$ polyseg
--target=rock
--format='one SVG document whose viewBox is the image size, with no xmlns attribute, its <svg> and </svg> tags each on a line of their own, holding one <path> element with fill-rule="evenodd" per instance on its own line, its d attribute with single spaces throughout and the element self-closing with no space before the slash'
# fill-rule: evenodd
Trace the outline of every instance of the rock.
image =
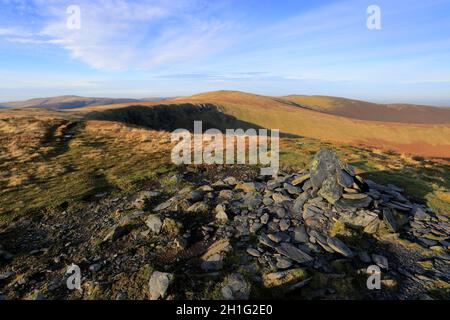
<svg viewBox="0 0 450 320">
<path fill-rule="evenodd" d="M 337 180 L 336 175 L 341 169 L 339 160 L 335 152 L 329 149 L 322 149 L 316 153 L 312 162 L 310 166 L 310 179 L 313 187 L 317 190 L 319 190 L 326 179 L 333 177 Z"/>
<path fill-rule="evenodd" d="M 266 236 L 271 240 L 276 243 L 280 243 L 282 241 L 282 237 L 278 234 L 275 234 L 271 233 Z"/>
<path fill-rule="evenodd" d="M 149 292 L 150 300 L 156 300 L 160 298 L 164 298 L 166 295 L 168 289 L 174 278 L 173 274 L 156 271 L 154 271 L 149 281 Z"/>
<path fill-rule="evenodd" d="M 204 185 L 198 188 L 198 190 L 200 190 L 204 192 L 205 193 L 209 193 L 214 191 L 214 187 L 213 189 L 210 185 Z"/>
<path fill-rule="evenodd" d="M 343 188 L 337 183 L 337 179 L 333 176 L 329 176 L 331 177 L 328 177 L 323 181 L 322 186 L 318 193 L 321 196 L 325 199 L 330 203 L 333 204 L 342 197 L 343 193 Z"/>
<path fill-rule="evenodd" d="M 284 257 L 280 257 L 282 256 L 278 257 L 277 258 L 277 262 L 276 264 L 277 268 L 282 269 L 287 269 L 291 267 L 292 265 L 292 261 Z"/>
<path fill-rule="evenodd" d="M 297 195 L 302 191 L 300 190 L 303 190 L 298 187 L 292 185 L 288 183 L 284 183 L 283 187 L 288 193 L 293 195 Z"/>
<path fill-rule="evenodd" d="M 337 173 L 337 180 L 338 184 L 342 186 L 344 188 L 348 188 L 352 186 L 353 184 L 353 180 L 352 176 L 345 172 L 346 171 L 338 170 Z"/>
<path fill-rule="evenodd" d="M 405 212 L 409 212 L 412 210 L 412 206 L 402 203 L 401 203 L 394 201 L 391 200 L 390 202 L 386 204 L 389 207 L 393 209 L 394 209 Z"/>
<path fill-rule="evenodd" d="M 335 237 L 328 237 L 327 239 L 327 243 L 335 252 L 339 253 L 348 258 L 350 258 L 354 256 L 354 253 L 339 239 Z"/>
<path fill-rule="evenodd" d="M 302 216 L 304 220 L 307 220 L 309 218 L 313 218 L 317 216 L 319 216 L 323 214 L 323 211 L 319 208 L 313 205 L 308 203 L 309 204 L 304 205 L 303 209 L 303 213 Z"/>
<path fill-rule="evenodd" d="M 391 209 L 387 208 L 384 208 L 383 211 L 383 219 L 389 229 L 394 233 L 398 231 L 398 225 L 394 215 Z"/>
<path fill-rule="evenodd" d="M 313 186 L 311 180 L 308 180 L 303 184 L 302 189 L 304 191 L 308 191 L 308 190 L 313 188 Z"/>
<path fill-rule="evenodd" d="M 371 204 L 372 200 L 369 196 L 366 198 L 357 200 L 349 199 L 342 198 L 337 201 L 336 200 L 335 206 L 339 209 L 351 209 L 366 208 Z"/>
<path fill-rule="evenodd" d="M 248 193 L 252 192 L 256 192 L 257 190 L 255 184 L 256 183 L 250 182 L 246 182 L 244 183 L 240 183 L 235 186 L 235 189 L 244 191 L 244 192 Z"/>
<path fill-rule="evenodd" d="M 89 270 L 94 273 L 95 273 L 99 272 L 102 268 L 102 264 L 100 263 L 97 263 L 93 264 L 89 266 Z"/>
<path fill-rule="evenodd" d="M 310 174 L 306 174 L 302 175 L 296 178 L 292 181 L 292 185 L 296 186 L 299 185 L 309 179 L 310 179 Z"/>
<path fill-rule="evenodd" d="M 276 251 L 281 254 L 301 264 L 310 262 L 314 259 L 306 253 L 292 245 L 292 244 L 287 243 L 283 243 L 278 247 L 276 247 Z"/>
<path fill-rule="evenodd" d="M 292 201 L 292 199 L 291 198 L 284 195 L 280 193 L 275 193 L 272 195 L 272 199 L 276 202 L 274 203 L 280 203 L 286 201 Z"/>
<path fill-rule="evenodd" d="M 46 296 L 40 292 L 36 292 L 34 295 L 34 296 L 33 300 L 38 301 L 42 301 L 46 300 Z"/>
<path fill-rule="evenodd" d="M 212 256 L 218 253 L 229 251 L 232 248 L 228 239 L 220 239 L 215 242 L 209 246 L 206 253 L 202 256 L 202 260 L 206 261 Z"/>
<path fill-rule="evenodd" d="M 215 209 L 215 214 L 216 212 L 215 219 L 220 223 L 225 223 L 228 221 L 228 217 L 225 211 L 225 209 L 223 205 L 222 204 L 218 204 Z"/>
<path fill-rule="evenodd" d="M 260 223 L 256 222 L 254 223 L 250 226 L 249 231 L 252 233 L 256 233 L 260 230 L 263 225 Z"/>
<path fill-rule="evenodd" d="M 262 201 L 260 196 L 259 196 L 254 193 L 248 193 L 244 195 L 243 200 L 243 206 L 247 207 L 249 209 L 255 209 L 260 205 Z"/>
<path fill-rule="evenodd" d="M 380 267 L 387 270 L 389 269 L 388 263 L 388 259 L 385 257 L 380 255 L 374 254 L 372 254 L 372 259 L 375 264 L 376 264 Z"/>
<path fill-rule="evenodd" d="M 276 243 L 275 243 L 271 240 L 270 239 L 266 234 L 262 234 L 258 236 L 258 239 L 260 243 L 266 246 L 274 249 L 276 247 Z"/>
<path fill-rule="evenodd" d="M 363 200 L 369 197 L 367 194 L 363 193 L 344 193 L 343 196 L 343 198 L 353 200 Z"/>
<path fill-rule="evenodd" d="M 234 177 L 230 176 L 230 177 L 225 178 L 223 181 L 227 184 L 231 186 L 236 186 L 238 183 L 237 179 Z"/>
<path fill-rule="evenodd" d="M 268 213 L 266 213 L 262 215 L 260 219 L 260 220 L 262 224 L 267 224 L 269 220 L 270 217 Z"/>
<path fill-rule="evenodd" d="M 434 240 L 429 239 L 421 237 L 418 238 L 418 239 L 421 243 L 422 244 L 426 247 L 430 247 L 435 246 L 438 242 Z"/>
<path fill-rule="evenodd" d="M 289 229 L 290 225 L 290 224 L 289 220 L 285 219 L 282 219 L 280 222 L 280 229 L 281 231 L 285 231 Z"/>
<path fill-rule="evenodd" d="M 253 248 L 249 248 L 245 251 L 250 255 L 256 257 L 258 257 L 262 254 L 259 251 Z"/>
<path fill-rule="evenodd" d="M 377 219 L 375 219 L 364 228 L 364 232 L 368 234 L 375 234 L 379 229 L 380 221 Z"/>
<path fill-rule="evenodd" d="M 266 197 L 263 198 L 263 203 L 264 205 L 269 206 L 273 204 L 274 203 L 273 199 L 266 196 Z"/>
<path fill-rule="evenodd" d="M 202 262 L 201 265 L 202 270 L 207 271 L 217 271 L 222 269 L 223 267 L 223 258 L 221 254 L 217 253 L 207 258 L 207 260 Z"/>
<path fill-rule="evenodd" d="M 275 210 L 274 210 L 278 218 L 284 218 L 286 215 L 286 210 L 282 207 L 276 207 Z"/>
<path fill-rule="evenodd" d="M 305 270 L 301 268 L 297 268 L 289 270 L 264 274 L 262 278 L 264 287 L 269 288 L 279 287 L 299 282 L 303 280 L 308 276 Z"/>
<path fill-rule="evenodd" d="M 303 207 L 305 203 L 310 197 L 310 195 L 306 192 L 305 192 L 301 194 L 295 199 L 293 207 L 294 212 L 298 213 L 303 211 Z"/>
<path fill-rule="evenodd" d="M 246 300 L 249 298 L 251 287 L 250 285 L 240 273 L 235 273 L 228 276 L 223 283 L 221 291 L 222 295 L 225 300 Z"/>
<path fill-rule="evenodd" d="M 154 211 L 162 211 L 168 209 L 172 204 L 172 199 L 168 199 L 170 200 L 164 202 L 160 204 L 154 208 Z"/>
<path fill-rule="evenodd" d="M 307 235 L 306 228 L 302 225 L 295 227 L 293 232 L 294 236 L 293 237 L 295 242 L 302 243 L 307 243 L 309 238 L 308 233 Z"/>
<path fill-rule="evenodd" d="M 134 211 L 134 212 L 125 216 L 120 219 L 119 224 L 121 226 L 126 226 L 131 225 L 137 222 L 140 218 L 144 216 L 144 211 L 143 211 L 137 210 L 139 211 Z"/>
<path fill-rule="evenodd" d="M 191 201 L 192 202 L 198 202 L 203 200 L 205 192 L 204 191 L 200 189 L 196 189 L 196 190 L 191 191 L 187 197 L 187 199 Z"/>
<path fill-rule="evenodd" d="M 427 221 L 431 220 L 430 214 L 429 216 L 422 208 L 418 207 L 417 207 L 413 210 L 413 214 L 414 220 L 423 221 Z"/>
<path fill-rule="evenodd" d="M 0 281 L 6 280 L 13 276 L 15 276 L 15 273 L 13 272 L 4 272 L 6 273 L 1 273 L 0 276 Z"/>
<path fill-rule="evenodd" d="M 234 195 L 232 190 L 221 190 L 219 193 L 219 198 L 225 200 L 232 200 Z"/>
<path fill-rule="evenodd" d="M 279 188 L 281 186 L 281 182 L 280 181 L 276 181 L 272 180 L 267 183 L 267 189 L 269 190 L 273 190 Z"/>
<path fill-rule="evenodd" d="M 145 223 L 146 223 L 147 226 L 153 233 L 158 234 L 160 233 L 162 226 L 162 222 L 158 215 L 149 215 Z"/>
<path fill-rule="evenodd" d="M 197 202 L 191 206 L 187 209 L 187 212 L 192 213 L 205 213 L 209 211 L 209 207 L 206 203 L 202 202 Z"/>
</svg>

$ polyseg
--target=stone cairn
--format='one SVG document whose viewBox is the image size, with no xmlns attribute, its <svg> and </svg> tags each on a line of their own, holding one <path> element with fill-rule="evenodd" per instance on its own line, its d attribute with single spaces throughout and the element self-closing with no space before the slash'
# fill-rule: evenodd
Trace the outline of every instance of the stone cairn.
<svg viewBox="0 0 450 320">
<path fill-rule="evenodd" d="M 169 200 L 158 205 L 154 210 L 157 214 L 149 218 L 148 225 L 159 232 L 164 215 L 169 216 L 171 212 L 214 214 L 216 220 L 202 227 L 205 240 L 212 240 L 212 244 L 202 258 L 201 268 L 206 272 L 224 269 L 224 259 L 228 253 L 237 250 L 246 252 L 249 261 L 254 261 L 263 269 L 278 277 L 293 269 L 303 267 L 311 267 L 326 273 L 329 260 L 342 258 L 369 264 L 375 264 L 386 270 L 395 268 L 381 252 L 376 251 L 368 252 L 354 244 L 347 244 L 337 236 L 331 234 L 330 230 L 337 221 L 354 230 L 358 230 L 369 237 L 378 233 L 382 229 L 385 233 L 400 234 L 427 249 L 439 249 L 438 259 L 447 262 L 450 258 L 448 253 L 449 245 L 450 223 L 447 217 L 435 215 L 431 210 L 423 205 L 411 202 L 403 193 L 403 189 L 391 184 L 384 186 L 363 178 L 356 174 L 352 166 L 340 160 L 333 150 L 322 149 L 315 156 L 308 170 L 298 173 L 290 174 L 281 172 L 277 177 L 259 177 L 255 181 L 243 182 L 231 177 L 202 186 L 194 190 L 183 190 Z M 440 272 L 446 280 L 450 277 L 448 273 Z M 234 297 L 227 286 L 228 297 Z M 246 287 L 243 283 L 234 287 Z M 189 246 L 185 241 L 184 246 Z"/>
<path fill-rule="evenodd" d="M 422 205 L 413 203 L 402 194 L 404 190 L 391 184 L 383 186 L 357 175 L 352 167 L 339 159 L 334 151 L 322 148 L 315 156 L 308 170 L 295 174 L 280 173 L 277 177 L 269 179 L 260 176 L 255 182 L 239 182 L 233 176 L 209 185 L 205 185 L 184 195 L 183 192 L 156 207 L 155 211 L 179 210 L 181 205 L 188 212 L 207 212 L 214 208 L 216 221 L 205 227 L 204 231 L 217 238 L 237 238 L 240 245 L 247 245 L 251 236 L 256 236 L 259 244 L 247 248 L 248 254 L 272 269 L 283 269 L 295 264 L 302 264 L 314 261 L 314 254 L 322 252 L 335 253 L 351 258 L 359 252 L 357 248 L 352 249 L 339 239 L 327 235 L 330 226 L 338 220 L 355 229 L 359 229 L 368 234 L 375 234 L 382 227 L 395 234 L 401 230 L 425 247 L 439 246 L 448 247 L 449 223 L 448 218 L 435 216 L 430 209 Z M 222 266 L 220 252 L 214 252 L 202 267 L 216 269 Z M 435 232 L 434 240 L 429 239 L 424 235 Z"/>
</svg>

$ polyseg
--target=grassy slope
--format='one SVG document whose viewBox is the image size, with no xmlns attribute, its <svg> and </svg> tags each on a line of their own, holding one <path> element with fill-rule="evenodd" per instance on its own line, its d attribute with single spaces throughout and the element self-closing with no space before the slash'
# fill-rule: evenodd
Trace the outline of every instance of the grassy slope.
<svg viewBox="0 0 450 320">
<path fill-rule="evenodd" d="M 336 97 L 322 96 L 312 96 L 293 95 L 282 97 L 285 99 L 296 103 L 309 109 L 330 114 L 363 120 L 391 122 L 412 123 L 435 124 L 450 123 L 450 108 L 444 108 L 406 104 L 379 104 L 362 101 Z"/>
<path fill-rule="evenodd" d="M 278 128 L 284 132 L 306 137 L 335 142 L 357 144 L 364 144 L 386 149 L 391 149 L 409 153 L 438 157 L 450 157 L 450 125 L 434 125 L 391 123 L 358 120 L 326 114 L 298 107 L 282 99 L 255 95 L 239 92 L 218 91 L 175 100 L 179 102 L 204 103 L 214 103 L 222 106 L 224 112 L 244 121 L 268 128 Z"/>
<path fill-rule="evenodd" d="M 0 112 L 0 137 L 2 144 L 2 160 L 0 164 L 0 219 L 8 220 L 19 214 L 24 214 L 33 210 L 58 206 L 67 201 L 79 201 L 100 192 L 109 191 L 129 191 L 135 188 L 137 182 L 150 178 L 173 167 L 170 161 L 170 153 L 164 151 L 169 150 L 170 137 L 167 133 L 147 130 L 112 122 L 90 121 L 86 122 L 75 119 L 76 124 L 70 131 L 74 138 L 64 141 L 60 129 L 75 120 L 71 117 L 51 116 L 40 111 L 40 117 L 23 116 L 19 118 L 6 116 Z"/>
<path fill-rule="evenodd" d="M 129 192 L 136 189 L 142 181 L 166 179 L 176 170 L 170 161 L 170 137 L 167 132 L 150 130 L 120 123 L 108 121 L 86 121 L 74 117 L 74 113 L 33 110 L 34 115 L 29 112 L 0 111 L 0 132 L 2 161 L 0 163 L 0 219 L 8 220 L 19 214 L 24 214 L 30 211 L 59 205 L 66 201 L 78 202 L 85 198 L 104 191 Z M 325 143 L 313 138 L 281 138 L 281 165 L 298 171 L 308 165 L 314 153 L 324 146 L 331 146 L 337 150 L 342 157 L 354 165 L 363 174 L 379 182 L 397 184 L 405 188 L 407 193 L 424 202 L 442 214 L 450 214 L 450 166 L 448 161 L 406 156 L 391 152 L 339 143 Z M 69 131 L 74 137 L 64 142 L 61 129 L 73 122 L 77 124 Z M 259 100 L 260 104 L 266 100 Z"/>
</svg>

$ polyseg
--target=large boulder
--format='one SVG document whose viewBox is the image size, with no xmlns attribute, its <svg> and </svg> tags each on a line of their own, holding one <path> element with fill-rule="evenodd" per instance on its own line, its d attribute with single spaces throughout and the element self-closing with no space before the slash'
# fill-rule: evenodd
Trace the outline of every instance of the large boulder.
<svg viewBox="0 0 450 320">
<path fill-rule="evenodd" d="M 346 192 L 352 192 L 356 193 L 361 189 L 365 189 L 365 184 L 362 178 L 356 175 L 351 166 L 341 161 L 335 152 L 329 149 L 322 149 L 315 155 L 310 167 L 310 180 L 312 187 L 318 192 L 316 193 L 332 204 L 336 204 L 342 207 L 359 208 L 367 207 L 371 203 L 372 199 L 367 194 L 350 194 Z"/>
</svg>

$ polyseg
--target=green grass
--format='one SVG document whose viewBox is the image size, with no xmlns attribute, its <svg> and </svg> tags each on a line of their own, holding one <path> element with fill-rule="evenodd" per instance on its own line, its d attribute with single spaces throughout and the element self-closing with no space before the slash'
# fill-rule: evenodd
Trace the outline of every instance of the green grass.
<svg viewBox="0 0 450 320">
<path fill-rule="evenodd" d="M 45 208 L 54 208 L 65 202 L 78 202 L 98 193 L 108 192 L 117 194 L 135 192 L 144 181 L 156 184 L 166 181 L 178 170 L 170 161 L 170 144 L 163 142 L 169 134 L 110 122 L 100 122 L 97 127 L 86 129 L 84 124 L 78 128 L 74 139 L 62 146 L 52 135 L 43 135 L 46 140 L 32 150 L 34 157 L 13 158 L 2 163 L 1 168 L 10 175 L 0 182 L 0 220 L 9 221 L 18 215 Z M 305 138 L 282 138 L 280 146 L 281 168 L 299 171 L 307 167 L 316 152 L 323 147 L 333 147 L 341 157 L 353 165 L 363 176 L 383 184 L 392 183 L 404 188 L 407 194 L 426 204 L 440 214 L 450 214 L 450 167 L 448 162 L 422 158 L 408 158 L 392 152 L 383 152 L 365 147 L 325 143 L 315 139 Z M 16 179 L 23 182 L 11 186 L 7 184 L 8 179 Z M 142 141 L 142 136 L 150 136 L 150 141 Z"/>
</svg>

